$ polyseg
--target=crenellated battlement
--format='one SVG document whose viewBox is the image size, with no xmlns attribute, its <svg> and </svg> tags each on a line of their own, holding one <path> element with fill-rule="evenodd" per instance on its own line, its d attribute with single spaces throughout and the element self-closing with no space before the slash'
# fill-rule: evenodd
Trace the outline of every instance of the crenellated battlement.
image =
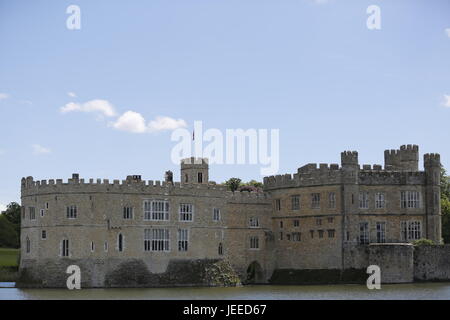
<svg viewBox="0 0 450 320">
<path fill-rule="evenodd" d="M 424 166 L 427 167 L 440 167 L 441 164 L 440 159 L 440 154 L 436 153 L 429 153 L 424 155 Z"/>
<path fill-rule="evenodd" d="M 265 189 L 283 188 L 327 184 L 334 184 L 340 182 L 340 169 L 338 164 L 314 163 L 310 163 L 298 168 L 297 174 L 288 174 L 265 177 L 264 180 L 264 185 Z"/>
<path fill-rule="evenodd" d="M 123 180 L 96 179 L 90 178 L 88 181 L 84 179 L 78 179 L 70 178 L 66 180 L 62 179 L 36 180 L 31 176 L 26 178 L 22 178 L 21 185 L 23 195 L 46 193 L 93 192 L 125 192 L 123 193 L 134 192 L 151 193 L 166 192 L 169 190 L 189 190 L 212 191 L 217 191 L 224 192 L 228 190 L 226 186 L 218 185 L 214 182 L 210 182 L 206 184 L 170 182 L 156 180 L 127 179 Z"/>
<path fill-rule="evenodd" d="M 342 166 L 351 165 L 358 165 L 358 152 L 356 151 L 345 151 L 341 153 L 341 164 Z"/>
<path fill-rule="evenodd" d="M 419 147 L 416 145 L 407 144 L 409 145 L 403 145 L 398 149 L 385 150 L 384 154 L 385 164 L 385 170 L 411 171 L 418 171 Z"/>
</svg>

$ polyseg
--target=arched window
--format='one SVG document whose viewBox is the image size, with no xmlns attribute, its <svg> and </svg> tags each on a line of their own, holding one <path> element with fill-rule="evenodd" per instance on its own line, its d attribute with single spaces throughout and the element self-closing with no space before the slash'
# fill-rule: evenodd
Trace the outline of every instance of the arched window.
<svg viewBox="0 0 450 320">
<path fill-rule="evenodd" d="M 188 174 L 185 174 L 185 182 L 188 183 Z"/>
<path fill-rule="evenodd" d="M 198 183 L 203 183 L 203 177 L 202 172 L 198 172 Z"/>
<path fill-rule="evenodd" d="M 123 235 L 120 233 L 119 232 L 118 239 L 118 251 L 121 252 L 123 251 Z"/>
<path fill-rule="evenodd" d="M 30 253 L 31 249 L 31 245 L 29 237 L 27 235 L 26 240 L 26 253 Z"/>
<path fill-rule="evenodd" d="M 220 243 L 218 249 L 218 253 L 219 255 L 223 255 L 223 247 L 222 243 Z"/>
</svg>

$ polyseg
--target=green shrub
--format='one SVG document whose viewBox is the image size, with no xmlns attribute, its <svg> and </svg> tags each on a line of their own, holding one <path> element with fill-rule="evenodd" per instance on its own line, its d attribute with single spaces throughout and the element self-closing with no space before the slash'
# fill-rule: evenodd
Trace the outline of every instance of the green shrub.
<svg viewBox="0 0 450 320">
<path fill-rule="evenodd" d="M 423 238 L 423 239 L 416 240 L 411 243 L 415 246 L 430 245 L 435 245 L 435 244 L 432 240 Z"/>
</svg>

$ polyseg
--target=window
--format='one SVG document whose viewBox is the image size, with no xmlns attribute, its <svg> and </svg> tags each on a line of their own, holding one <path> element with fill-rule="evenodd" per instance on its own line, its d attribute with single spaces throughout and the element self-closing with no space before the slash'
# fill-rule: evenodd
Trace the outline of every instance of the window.
<svg viewBox="0 0 450 320">
<path fill-rule="evenodd" d="M 289 233 L 286 235 L 286 238 L 289 242 L 291 239 L 291 235 Z"/>
<path fill-rule="evenodd" d="M 220 221 L 221 217 L 220 210 L 221 209 L 215 208 L 213 210 L 213 221 Z"/>
<path fill-rule="evenodd" d="M 311 238 L 314 238 L 314 230 L 310 230 L 310 234 Z"/>
<path fill-rule="evenodd" d="M 280 221 L 279 224 L 280 228 L 283 228 L 283 221 Z"/>
<path fill-rule="evenodd" d="M 275 210 L 277 211 L 281 211 L 281 199 L 275 199 Z"/>
<path fill-rule="evenodd" d="M 188 178 L 188 174 L 185 174 L 185 182 L 188 183 L 189 179 Z"/>
<path fill-rule="evenodd" d="M 408 222 L 408 239 L 411 240 L 417 240 L 421 238 L 421 225 L 420 221 L 412 221 Z"/>
<path fill-rule="evenodd" d="M 319 238 L 323 238 L 324 231 L 322 230 L 318 230 L 318 232 Z"/>
<path fill-rule="evenodd" d="M 295 195 L 291 197 L 292 210 L 299 210 L 300 208 L 300 197 L 299 195 Z"/>
<path fill-rule="evenodd" d="M 259 218 L 257 217 L 251 217 L 249 220 L 249 227 L 251 228 L 255 228 L 259 227 Z"/>
<path fill-rule="evenodd" d="M 407 222 L 405 221 L 401 221 L 400 227 L 401 231 L 400 237 L 401 239 L 401 241 L 406 241 L 404 242 L 408 241 L 407 224 Z"/>
<path fill-rule="evenodd" d="M 67 218 L 72 219 L 78 218 L 77 217 L 77 207 L 74 205 L 70 206 L 69 205 L 66 209 L 67 213 Z"/>
<path fill-rule="evenodd" d="M 43 240 L 47 239 L 47 237 L 46 230 L 42 230 L 41 233 L 41 239 Z"/>
<path fill-rule="evenodd" d="M 311 208 L 316 209 L 320 208 L 320 193 L 312 193 L 311 196 Z"/>
<path fill-rule="evenodd" d="M 386 241 L 386 223 L 384 222 L 377 222 L 376 225 L 377 239 L 377 243 L 385 243 Z"/>
<path fill-rule="evenodd" d="M 119 252 L 122 252 L 123 250 L 123 235 L 120 233 L 119 233 L 117 241 L 117 247 Z"/>
<path fill-rule="evenodd" d="M 329 229 L 331 230 L 327 230 L 328 234 L 328 238 L 334 238 L 335 236 L 335 230 L 333 229 Z"/>
<path fill-rule="evenodd" d="M 420 197 L 419 192 L 413 191 L 401 191 L 401 208 L 420 208 Z"/>
<path fill-rule="evenodd" d="M 94 252 L 95 250 L 95 246 L 93 241 L 91 241 L 91 252 Z"/>
<path fill-rule="evenodd" d="M 178 251 L 188 251 L 188 230 L 186 229 L 179 229 L 178 232 Z"/>
<path fill-rule="evenodd" d="M 378 209 L 385 208 L 385 194 L 383 193 L 376 193 L 375 196 L 375 208 Z"/>
<path fill-rule="evenodd" d="M 359 208 L 362 209 L 368 209 L 369 205 L 369 196 L 368 192 L 360 192 L 359 195 Z"/>
<path fill-rule="evenodd" d="M 31 249 L 31 243 L 29 238 L 27 235 L 26 240 L 26 253 L 30 253 Z"/>
<path fill-rule="evenodd" d="M 144 232 L 144 251 L 169 251 L 170 249 L 169 243 L 170 235 L 168 229 L 146 229 Z"/>
<path fill-rule="evenodd" d="M 203 177 L 202 172 L 198 172 L 198 183 L 203 183 Z"/>
<path fill-rule="evenodd" d="M 419 221 L 401 221 L 400 230 L 401 228 L 401 240 L 403 241 L 416 240 L 421 238 L 421 222 Z"/>
<path fill-rule="evenodd" d="M 144 220 L 159 220 L 168 221 L 169 219 L 169 202 L 164 200 L 152 200 L 150 201 L 145 201 L 144 204 Z"/>
<path fill-rule="evenodd" d="M 250 249 L 259 249 L 259 238 L 256 236 L 251 236 L 250 239 Z"/>
<path fill-rule="evenodd" d="M 49 204 L 50 203 L 46 202 L 45 207 L 45 209 L 49 209 Z"/>
<path fill-rule="evenodd" d="M 334 218 L 332 217 L 328 217 L 327 219 L 328 223 L 333 223 L 334 222 Z"/>
<path fill-rule="evenodd" d="M 106 240 L 104 243 L 104 251 L 107 252 L 108 250 L 108 243 Z"/>
<path fill-rule="evenodd" d="M 329 200 L 328 202 L 329 208 L 335 208 L 336 206 L 336 194 L 334 192 L 330 192 L 328 195 L 328 200 Z"/>
<path fill-rule="evenodd" d="M 318 218 L 316 218 L 316 225 L 318 226 L 322 225 L 322 219 Z"/>
<path fill-rule="evenodd" d="M 123 219 L 129 220 L 127 219 L 133 219 L 133 208 L 128 206 L 123 208 Z"/>
<path fill-rule="evenodd" d="M 299 232 L 295 232 L 293 233 L 292 234 L 292 241 L 298 242 L 301 241 L 301 233 Z"/>
<path fill-rule="evenodd" d="M 69 240 L 67 239 L 63 239 L 61 243 L 61 256 L 66 257 L 70 256 L 69 255 Z"/>
<path fill-rule="evenodd" d="M 360 234 L 359 235 L 359 244 L 368 244 L 369 242 L 368 222 L 361 222 L 363 223 L 359 223 Z"/>
<path fill-rule="evenodd" d="M 223 247 L 222 243 L 220 243 L 218 249 L 218 253 L 219 255 L 223 255 Z"/>
<path fill-rule="evenodd" d="M 299 227 L 300 225 L 299 220 L 293 220 L 293 223 L 294 227 Z"/>
<path fill-rule="evenodd" d="M 34 220 L 36 219 L 35 212 L 35 208 L 33 207 L 29 207 L 29 216 L 30 220 Z"/>
<path fill-rule="evenodd" d="M 43 217 L 44 217 L 45 210 L 43 209 L 41 209 L 40 212 L 40 216 Z"/>
<path fill-rule="evenodd" d="M 179 210 L 179 220 L 182 221 L 193 221 L 193 205 L 191 204 L 180 204 Z"/>
</svg>

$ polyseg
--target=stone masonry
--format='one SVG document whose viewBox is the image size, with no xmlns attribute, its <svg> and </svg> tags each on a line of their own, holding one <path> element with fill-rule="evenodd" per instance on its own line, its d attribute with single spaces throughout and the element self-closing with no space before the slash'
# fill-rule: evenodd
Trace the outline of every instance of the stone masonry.
<svg viewBox="0 0 450 320">
<path fill-rule="evenodd" d="M 75 173 L 67 182 L 61 179 L 35 181 L 33 177 L 23 178 L 21 183 L 22 203 L 20 286 L 65 287 L 67 278 L 66 267 L 74 263 L 82 269 L 82 287 L 126 287 L 236 285 L 241 282 L 274 283 L 302 283 L 301 279 L 317 282 L 324 278 L 334 281 L 360 281 L 370 261 L 381 261 L 390 270 L 412 269 L 412 262 L 405 262 L 411 253 L 407 247 L 396 247 L 420 238 L 427 238 L 439 243 L 441 239 L 440 192 L 440 158 L 438 154 L 424 154 L 424 172 L 418 169 L 418 146 L 406 145 L 397 150 L 385 150 L 385 165 L 359 165 L 357 151 L 348 151 L 341 153 L 341 164 L 306 164 L 293 174 L 264 177 L 264 192 L 231 192 L 209 180 L 208 159 L 187 158 L 181 162 L 180 182 L 174 182 L 172 172 L 166 172 L 165 181 L 143 181 L 139 175 L 130 175 L 124 180 L 83 180 Z M 383 275 L 386 282 L 405 281 L 392 274 Z M 382 259 L 405 251 L 404 259 Z M 380 246 L 370 247 L 374 242 Z"/>
</svg>

